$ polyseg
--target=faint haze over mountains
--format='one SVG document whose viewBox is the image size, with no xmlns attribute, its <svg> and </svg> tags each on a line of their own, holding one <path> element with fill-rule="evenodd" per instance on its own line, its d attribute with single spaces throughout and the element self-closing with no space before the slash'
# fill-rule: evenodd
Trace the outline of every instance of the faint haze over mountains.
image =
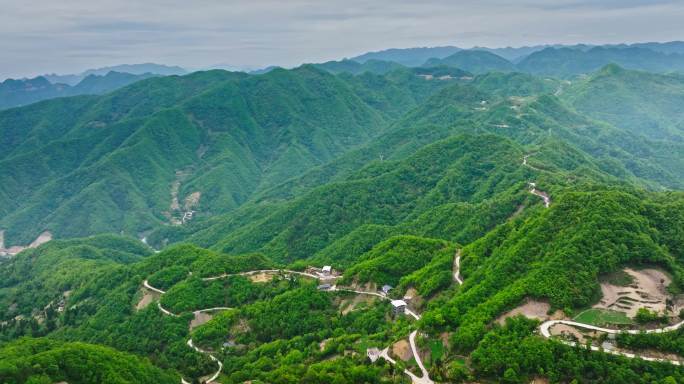
<svg viewBox="0 0 684 384">
<path fill-rule="evenodd" d="M 357 0 L 327 1 L 296 0 L 285 2 L 270 0 L 251 2 L 206 0 L 191 3 L 178 0 L 137 2 L 129 0 L 115 2 L 75 0 L 67 2 L 39 0 L 26 4 L 0 0 L 3 11 L 0 15 L 0 51 L 0 77 L 30 77 L 47 73 L 77 73 L 87 69 L 122 63 L 156 62 L 176 65 L 189 69 L 207 68 L 223 62 L 232 68 L 257 68 L 272 65 L 291 67 L 306 62 L 322 62 L 392 47 L 448 46 L 471 47 L 476 46 L 497 47 L 548 44 L 594 44 L 675 40 L 684 38 L 684 5 L 681 1 L 665 0 L 590 1 L 584 0 L 561 0 L 557 1 L 527 0 L 508 2 L 496 0 L 450 2 L 442 0 L 430 0 L 421 2 L 380 0 L 371 2 Z"/>
</svg>

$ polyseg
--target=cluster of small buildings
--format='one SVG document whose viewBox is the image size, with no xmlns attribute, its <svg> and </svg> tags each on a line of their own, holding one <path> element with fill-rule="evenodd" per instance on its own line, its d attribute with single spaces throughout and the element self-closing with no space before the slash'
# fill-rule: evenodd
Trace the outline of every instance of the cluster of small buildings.
<svg viewBox="0 0 684 384">
<path fill-rule="evenodd" d="M 334 289 L 334 285 L 330 282 L 332 278 L 338 277 L 340 275 L 335 274 L 331 266 L 327 265 L 320 268 L 311 267 L 307 268 L 307 273 L 308 273 L 320 276 L 322 282 L 317 286 L 318 290 L 326 291 Z M 407 303 L 405 300 L 410 300 L 410 297 L 404 297 L 404 299 L 396 299 L 390 301 L 394 315 L 402 315 L 406 313 Z M 386 284 L 381 287 L 379 294 L 385 297 L 388 297 L 389 293 L 393 288 L 391 285 Z M 327 277 L 328 281 L 325 280 Z"/>
</svg>

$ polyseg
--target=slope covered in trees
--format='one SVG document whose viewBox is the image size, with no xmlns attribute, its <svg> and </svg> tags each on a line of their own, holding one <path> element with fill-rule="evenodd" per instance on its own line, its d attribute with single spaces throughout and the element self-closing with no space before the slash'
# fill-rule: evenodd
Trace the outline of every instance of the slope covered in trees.
<svg viewBox="0 0 684 384">
<path fill-rule="evenodd" d="M 618 269 L 624 265 L 659 265 L 673 276 L 672 290 L 681 290 L 684 277 L 681 229 L 683 221 L 684 197 L 681 193 L 659 194 L 638 194 L 612 190 L 594 190 L 556 194 L 554 204 L 547 210 L 531 217 L 511 220 L 463 249 L 462 272 L 466 280 L 458 295 L 436 303 L 424 317 L 425 325 L 437 329 L 447 326 L 455 330 L 454 345 L 465 351 L 475 347 L 485 331 L 487 325 L 501 313 L 518 305 L 527 297 L 548 300 L 553 309 L 563 309 L 569 313 L 575 308 L 581 308 L 597 302 L 600 297 L 598 276 Z"/>
<path fill-rule="evenodd" d="M 563 98 L 573 105 L 579 112 L 600 120 L 606 121 L 616 126 L 647 137 L 657 139 L 668 139 L 679 142 L 683 141 L 684 131 L 684 112 L 681 107 L 684 103 L 684 76 L 674 74 L 665 75 L 626 70 L 616 65 L 608 65 L 587 79 L 578 81 L 563 94 Z"/>
<path fill-rule="evenodd" d="M 507 60 L 493 53 L 482 50 L 472 49 L 474 50 L 462 50 L 444 58 L 440 59 L 433 58 L 425 62 L 424 66 L 430 67 L 442 65 L 447 66 L 451 66 L 465 70 L 473 73 L 502 72 L 509 72 L 515 70 L 515 65 Z"/>
<path fill-rule="evenodd" d="M 668 54 L 641 47 L 605 47 L 599 46 L 586 50 L 563 48 L 549 48 L 530 54 L 517 64 L 517 68 L 522 71 L 540 75 L 563 77 L 570 77 L 581 74 L 586 74 L 596 71 L 604 66 L 613 63 L 631 69 L 642 70 L 654 72 L 680 72 L 684 70 L 684 54 L 678 53 Z"/>
<path fill-rule="evenodd" d="M 311 167 L 327 161 L 383 132 L 396 112 L 413 106 L 440 83 L 426 83 L 418 87 L 404 86 L 406 81 L 418 81 L 416 77 L 344 79 L 307 66 L 292 71 L 278 70 L 257 76 L 219 71 L 197 73 L 186 76 L 149 79 L 102 97 L 62 99 L 0 113 L 0 171 L 3 182 L 0 187 L 1 213 L 0 227 L 6 228 L 5 238 L 9 244 L 29 242 L 37 228 L 50 229 L 58 237 L 123 231 L 134 236 L 164 223 L 181 222 L 184 212 L 199 211 L 200 216 L 228 211 L 239 206 L 255 192 L 296 175 Z"/>
<path fill-rule="evenodd" d="M 119 352 L 110 348 L 82 343 L 65 343 L 44 339 L 30 339 L 26 338 L 0 347 L 0 380 L 4 383 L 10 384 L 29 383 L 44 383 L 67 382 L 77 384 L 97 383 L 95 382 L 116 384 L 135 383 L 178 383 L 179 379 L 177 375 L 166 372 L 152 365 L 145 359 Z"/>
</svg>

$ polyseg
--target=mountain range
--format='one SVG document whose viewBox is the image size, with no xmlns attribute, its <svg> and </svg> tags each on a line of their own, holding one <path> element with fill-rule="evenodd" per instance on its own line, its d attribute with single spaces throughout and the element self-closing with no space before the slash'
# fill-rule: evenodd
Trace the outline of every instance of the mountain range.
<svg viewBox="0 0 684 384">
<path fill-rule="evenodd" d="M 170 66 L 152 63 L 146 63 L 142 64 L 124 64 L 91 69 L 86 70 L 77 74 L 64 74 L 66 75 L 51 74 L 41 75 L 50 82 L 54 84 L 65 84 L 74 86 L 90 75 L 104 76 L 111 72 L 117 72 L 137 75 L 150 74 L 166 76 L 173 75 L 182 75 L 187 73 L 186 69 L 176 66 Z"/>
<path fill-rule="evenodd" d="M 642 48 L 651 50 L 656 52 L 668 54 L 672 53 L 679 54 L 684 54 L 684 42 L 677 41 L 663 43 L 655 42 L 624 44 L 609 44 L 601 45 L 579 44 L 571 45 L 555 44 L 515 47 L 494 48 L 482 47 L 473 47 L 472 50 L 484 50 L 500 56 L 509 61 L 516 63 L 533 53 L 550 48 L 558 49 L 565 48 L 585 51 L 595 47 L 614 48 L 622 49 L 627 48 Z M 392 61 L 407 66 L 420 66 L 430 59 L 442 59 L 459 51 L 467 49 L 453 46 L 408 48 L 400 49 L 397 48 L 365 53 L 350 59 L 361 63 L 370 60 Z"/>
<path fill-rule="evenodd" d="M 130 74 L 91 75 L 73 87 L 87 93 L 0 110 L 0 249 L 27 244 L 48 231 L 50 240 L 0 257 L 0 383 L 131 383 L 164 382 L 398 384 L 529 382 L 670 384 L 684 381 L 684 327 L 684 76 L 679 73 L 681 43 L 624 46 L 529 47 L 496 51 L 449 47 L 390 50 L 351 59 L 252 73 L 213 70 L 166 76 L 148 75 L 117 87 L 101 85 L 104 78 L 136 78 Z M 48 79 L 39 79 L 33 87 L 51 89 Z"/>
<path fill-rule="evenodd" d="M 8 79 L 0 84 L 0 109 L 5 109 L 34 103 L 40 101 L 60 97 L 64 97 L 89 94 L 93 95 L 98 94 L 103 94 L 133 83 L 137 81 L 151 77 L 156 75 L 149 73 L 137 75 L 127 73 L 113 72 L 107 72 L 105 75 L 99 75 L 91 74 L 86 76 L 75 85 L 71 85 L 58 83 L 52 83 L 42 76 L 31 79 L 18 80 Z"/>
</svg>

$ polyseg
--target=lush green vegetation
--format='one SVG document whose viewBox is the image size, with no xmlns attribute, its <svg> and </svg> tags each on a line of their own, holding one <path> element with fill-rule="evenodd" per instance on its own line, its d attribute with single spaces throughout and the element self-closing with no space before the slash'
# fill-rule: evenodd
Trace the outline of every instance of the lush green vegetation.
<svg viewBox="0 0 684 384">
<path fill-rule="evenodd" d="M 349 283 L 353 281 L 359 283 L 373 282 L 380 286 L 387 284 L 395 287 L 401 283 L 402 286 L 417 285 L 421 293 L 431 293 L 449 284 L 451 280 L 450 266 L 453 259 L 455 248 L 444 241 L 410 236 L 401 236 L 391 238 L 378 244 L 371 250 L 361 256 L 356 264 L 345 271 L 344 279 L 340 283 Z M 435 262 L 436 259 L 447 260 L 448 264 Z M 424 268 L 431 263 L 432 268 Z"/>
<path fill-rule="evenodd" d="M 659 229 L 680 226 L 682 217 L 672 220 L 663 216 L 664 210 L 675 207 L 679 212 L 683 202 L 681 194 L 671 196 L 675 201 L 662 202 L 643 196 L 638 196 L 616 191 L 575 192 L 559 195 L 551 208 L 531 218 L 510 221 L 463 249 L 462 270 L 466 282 L 458 295 L 433 302 L 430 311 L 423 316 L 424 325 L 438 330 L 446 326 L 454 328 L 453 344 L 462 351 L 474 348 L 485 332 L 487 326 L 498 314 L 519 304 L 526 297 L 549 299 L 553 308 L 565 309 L 567 313 L 598 301 L 600 294 L 598 279 L 600 274 L 616 270 L 620 265 L 646 263 L 662 265 L 674 275 L 674 287 L 681 287 L 684 281 L 678 253 L 669 253 L 666 244 L 670 241 L 681 242 L 680 237 L 668 239 Z"/>
<path fill-rule="evenodd" d="M 673 74 L 665 75 L 627 70 L 615 65 L 609 65 L 586 79 L 579 81 L 567 90 L 562 96 L 579 111 L 594 118 L 603 120 L 622 128 L 655 139 L 674 139 L 681 142 L 684 130 L 681 122 L 684 115 L 680 107 L 684 101 L 682 94 L 684 87 L 684 76 Z"/>
<path fill-rule="evenodd" d="M 282 280 L 277 278 L 267 283 L 256 284 L 251 282 L 249 278 L 242 276 L 235 276 L 228 278 L 206 282 L 196 277 L 192 277 L 173 286 L 161 300 L 162 306 L 176 313 L 191 311 L 204 308 L 227 307 L 241 307 L 248 303 L 269 297 L 273 297 L 297 285 L 291 280 Z"/>
<path fill-rule="evenodd" d="M 27 250 L 14 258 L 11 264 L 0 267 L 0 319 L 6 320 L 19 315 L 28 316 L 47 306 L 55 310 L 59 301 L 70 292 L 79 289 L 93 278 L 104 272 L 123 264 L 128 264 L 142 259 L 152 253 L 150 249 L 134 239 L 122 238 L 110 235 L 101 235 L 83 239 L 52 241 L 36 249 Z M 45 326 L 55 325 L 48 321 Z"/>
<path fill-rule="evenodd" d="M 483 50 L 472 49 L 474 50 L 462 50 L 444 58 L 440 59 L 433 58 L 425 62 L 424 66 L 436 66 L 443 65 L 456 67 L 474 73 L 499 72 L 509 72 L 515 70 L 515 65 L 507 60 L 493 53 Z"/>
<path fill-rule="evenodd" d="M 52 340 L 24 338 L 0 347 L 0 381 L 9 384 L 29 383 L 34 384 L 49 384 L 59 382 L 67 382 L 76 384 L 103 383 L 121 384 L 130 383 L 177 383 L 179 379 L 178 375 L 167 372 L 155 367 L 147 360 L 128 354 L 122 353 L 110 348 L 82 343 L 65 343 Z"/>
<path fill-rule="evenodd" d="M 5 238 L 10 244 L 32 241 L 37 223 L 59 236 L 73 236 L 104 232 L 121 232 L 136 235 L 168 221 L 165 216 L 179 215 L 176 211 L 170 212 L 172 182 L 181 181 L 178 198 L 182 209 L 190 193 L 201 192 L 199 205 L 192 207 L 207 215 L 228 211 L 244 203 L 254 192 L 299 174 L 310 167 L 323 163 L 379 134 L 387 127 L 391 112 L 415 106 L 418 100 L 411 87 L 379 78 L 378 82 L 348 81 L 309 66 L 292 71 L 279 69 L 257 76 L 219 71 L 202 72 L 185 76 L 147 79 L 101 97 L 56 100 L 0 113 L 0 176 L 5 180 L 0 188 L 0 226 L 7 229 Z M 393 103 L 376 103 L 385 94 Z M 418 82 L 415 76 L 408 79 Z"/>
<path fill-rule="evenodd" d="M 572 348 L 556 342 L 550 342 L 532 335 L 537 322 L 520 318 L 507 320 L 506 326 L 502 328 L 498 327 L 486 335 L 482 342 L 472 354 L 472 366 L 477 375 L 501 380 L 506 383 L 527 383 L 532 378 L 538 376 L 546 377 L 552 382 L 618 383 L 675 383 L 684 379 L 684 372 L 674 365 L 648 363 L 638 359 L 629 359 L 601 353 L 595 353 L 581 347 Z"/>
<path fill-rule="evenodd" d="M 530 54 L 517 64 L 517 68 L 526 72 L 541 75 L 564 77 L 570 77 L 581 74 L 591 73 L 606 65 L 614 63 L 627 68 L 657 72 L 671 72 L 684 70 L 684 55 L 678 54 L 671 55 L 643 47 L 605 47 L 599 46 L 590 49 L 554 48 L 549 48 Z"/>
<path fill-rule="evenodd" d="M 644 333 L 636 334 L 619 334 L 616 338 L 618 346 L 631 350 L 639 350 L 650 349 L 664 352 L 668 352 L 676 354 L 680 356 L 684 356 L 684 331 L 680 330 L 664 333 L 654 333 L 648 334 Z"/>
</svg>

